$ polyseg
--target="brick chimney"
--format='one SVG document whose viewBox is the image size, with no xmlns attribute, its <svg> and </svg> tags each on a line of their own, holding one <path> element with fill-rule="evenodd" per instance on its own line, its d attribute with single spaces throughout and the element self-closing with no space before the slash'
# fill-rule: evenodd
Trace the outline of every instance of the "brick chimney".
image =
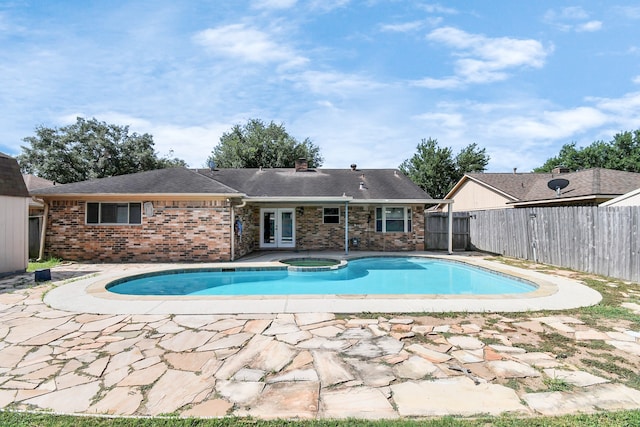
<svg viewBox="0 0 640 427">
<path fill-rule="evenodd" d="M 556 166 L 553 170 L 552 168 L 552 174 L 559 174 L 568 173 L 572 171 L 567 167 L 562 165 L 558 165 L 560 166 Z"/>
<path fill-rule="evenodd" d="M 300 158 L 295 161 L 295 171 L 298 172 L 304 172 L 308 170 L 308 162 L 306 158 Z"/>
</svg>

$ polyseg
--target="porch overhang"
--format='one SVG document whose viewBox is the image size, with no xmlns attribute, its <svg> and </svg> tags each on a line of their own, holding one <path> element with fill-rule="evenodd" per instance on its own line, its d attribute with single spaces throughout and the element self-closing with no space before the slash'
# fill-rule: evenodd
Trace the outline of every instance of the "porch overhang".
<svg viewBox="0 0 640 427">
<path fill-rule="evenodd" d="M 452 199 L 355 199 L 351 196 L 344 195 L 342 196 L 318 196 L 314 197 L 306 196 L 279 196 L 245 197 L 242 199 L 243 203 L 262 204 L 290 204 L 301 205 L 334 204 L 344 204 L 345 210 L 345 254 L 349 254 L 349 205 L 417 205 L 440 204 L 447 205 L 448 209 L 448 253 L 453 254 L 452 240 L 453 232 L 452 228 L 453 220 L 453 215 L 452 206 L 454 202 Z"/>
</svg>

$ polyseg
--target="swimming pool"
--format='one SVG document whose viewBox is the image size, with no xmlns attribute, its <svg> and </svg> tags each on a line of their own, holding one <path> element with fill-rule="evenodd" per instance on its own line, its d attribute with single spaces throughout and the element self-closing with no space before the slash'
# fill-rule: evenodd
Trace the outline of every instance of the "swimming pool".
<svg viewBox="0 0 640 427">
<path fill-rule="evenodd" d="M 192 295 L 244 296 L 255 295 L 480 295 L 519 294 L 535 291 L 538 287 L 530 282 L 459 262 L 419 257 L 372 257 L 350 260 L 344 267 L 325 271 L 293 271 L 285 267 L 257 269 L 200 269 L 163 271 L 120 279 L 105 286 L 110 293 L 131 295 Z"/>
</svg>

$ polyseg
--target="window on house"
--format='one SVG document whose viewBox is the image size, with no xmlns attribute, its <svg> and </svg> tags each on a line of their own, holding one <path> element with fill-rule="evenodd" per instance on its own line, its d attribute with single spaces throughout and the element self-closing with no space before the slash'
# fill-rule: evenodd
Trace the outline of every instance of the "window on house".
<svg viewBox="0 0 640 427">
<path fill-rule="evenodd" d="M 91 202 L 86 204 L 86 224 L 141 224 L 141 203 L 99 203 Z"/>
<path fill-rule="evenodd" d="M 403 207 L 378 207 L 376 210 L 376 232 L 380 232 L 384 233 L 389 232 L 409 232 L 412 230 L 411 213 L 411 208 Z"/>
<path fill-rule="evenodd" d="M 323 208 L 323 223 L 328 224 L 336 224 L 340 223 L 340 211 L 339 207 L 333 207 L 329 208 Z"/>
</svg>

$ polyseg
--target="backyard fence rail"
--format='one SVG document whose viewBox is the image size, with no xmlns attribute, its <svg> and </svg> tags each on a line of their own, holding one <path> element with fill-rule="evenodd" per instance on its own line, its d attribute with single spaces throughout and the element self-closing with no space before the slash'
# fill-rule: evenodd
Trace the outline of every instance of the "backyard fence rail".
<svg viewBox="0 0 640 427">
<path fill-rule="evenodd" d="M 491 210 L 470 212 L 469 226 L 471 245 L 475 249 L 606 276 L 640 283 L 640 236 L 637 231 L 640 224 L 640 207 L 584 207 L 558 207 Z"/>
</svg>

